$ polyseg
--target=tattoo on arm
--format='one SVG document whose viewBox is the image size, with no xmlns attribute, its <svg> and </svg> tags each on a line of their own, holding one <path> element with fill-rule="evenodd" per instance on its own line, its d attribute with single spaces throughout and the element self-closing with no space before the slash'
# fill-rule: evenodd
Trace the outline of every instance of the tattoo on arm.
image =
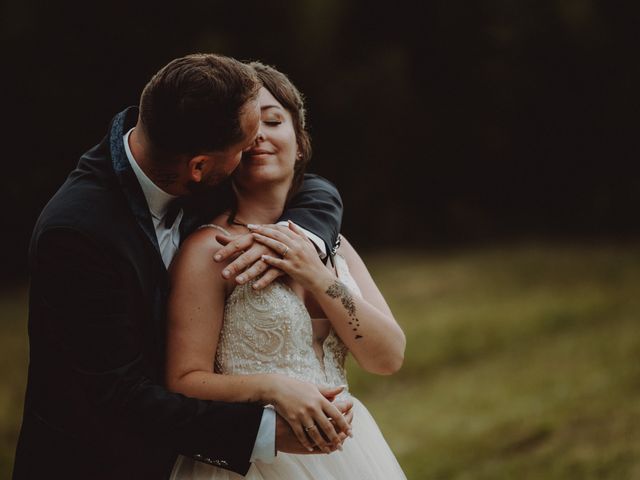
<svg viewBox="0 0 640 480">
<path fill-rule="evenodd" d="M 360 339 L 364 337 L 358 333 L 360 324 L 356 314 L 356 306 L 352 295 L 348 288 L 343 283 L 336 279 L 327 289 L 325 293 L 331 298 L 335 299 L 339 298 L 349 317 L 349 324 L 355 334 L 355 339 Z"/>
</svg>

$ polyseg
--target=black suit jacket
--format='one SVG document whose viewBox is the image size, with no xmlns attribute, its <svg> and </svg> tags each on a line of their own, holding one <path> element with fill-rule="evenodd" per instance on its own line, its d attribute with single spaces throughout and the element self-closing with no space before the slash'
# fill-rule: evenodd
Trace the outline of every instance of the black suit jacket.
<svg viewBox="0 0 640 480">
<path fill-rule="evenodd" d="M 78 165 L 44 209 L 33 231 L 29 259 L 31 281 L 29 312 L 30 363 L 22 426 L 14 463 L 14 479 L 66 478 L 71 479 L 166 479 L 178 453 L 245 474 L 263 410 L 260 405 L 203 401 L 168 392 L 163 386 L 165 354 L 165 303 L 168 291 L 168 276 L 160 255 L 154 228 L 144 196 L 124 152 L 123 135 L 136 123 L 137 109 L 132 107 L 116 115 L 104 140 L 82 156 Z M 331 248 L 339 231 L 342 208 L 336 188 L 319 177 L 309 176 L 286 216 L 320 236 Z M 198 223 L 197 216 L 186 212 L 181 227 L 183 239 Z"/>
</svg>

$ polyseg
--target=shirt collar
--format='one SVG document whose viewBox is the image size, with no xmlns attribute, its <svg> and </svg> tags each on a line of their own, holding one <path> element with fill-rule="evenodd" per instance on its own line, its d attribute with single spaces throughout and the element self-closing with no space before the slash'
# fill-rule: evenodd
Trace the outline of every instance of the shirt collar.
<svg viewBox="0 0 640 480">
<path fill-rule="evenodd" d="M 144 172 L 140 167 L 134 157 L 130 149 L 128 140 L 133 128 L 132 128 L 123 137 L 125 151 L 128 159 L 141 187 L 152 216 L 159 220 L 163 219 L 166 214 L 169 204 L 177 197 L 166 192 L 156 185 Z"/>
</svg>

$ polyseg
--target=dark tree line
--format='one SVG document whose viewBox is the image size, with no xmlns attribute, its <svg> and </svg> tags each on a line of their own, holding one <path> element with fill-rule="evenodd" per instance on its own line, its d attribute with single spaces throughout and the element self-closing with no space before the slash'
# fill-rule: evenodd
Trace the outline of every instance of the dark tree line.
<svg viewBox="0 0 640 480">
<path fill-rule="evenodd" d="M 243 2 L 185 0 L 165 7 L 161 2 L 38 2 L 34 0 L 4 0 L 0 11 L 4 126 L 0 196 L 5 207 L 2 258 L 4 277 L 24 273 L 28 237 L 39 211 L 83 152 L 101 139 L 113 114 L 136 101 L 147 79 L 169 59 L 196 51 L 215 51 L 243 59 L 259 59 L 287 72 L 308 98 L 315 155 L 311 169 L 336 181 L 346 202 L 345 231 L 360 244 L 421 246 L 439 243 L 478 241 L 524 235 L 622 236 L 638 233 L 638 195 L 640 191 L 637 140 L 640 74 L 636 36 L 640 10 L 638 3 L 589 0 L 486 0 L 481 2 L 454 0 L 380 2 L 360 0 L 247 1 Z"/>
</svg>

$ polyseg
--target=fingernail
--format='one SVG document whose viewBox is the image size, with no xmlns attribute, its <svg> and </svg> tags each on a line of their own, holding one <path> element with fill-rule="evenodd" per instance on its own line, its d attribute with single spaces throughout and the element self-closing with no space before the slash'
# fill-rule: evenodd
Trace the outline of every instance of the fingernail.
<svg viewBox="0 0 640 480">
<path fill-rule="evenodd" d="M 220 261 L 222 257 L 221 256 L 220 254 L 216 254 L 215 256 L 214 254 L 214 260 L 219 261 Z"/>
<path fill-rule="evenodd" d="M 253 289 L 258 289 L 260 288 L 260 284 L 258 283 L 254 283 L 252 286 Z"/>
<path fill-rule="evenodd" d="M 251 230 L 258 229 L 259 227 L 259 225 L 253 224 L 247 224 L 247 228 Z"/>
<path fill-rule="evenodd" d="M 348 431 L 348 435 L 349 437 L 353 438 L 353 433 L 351 429 L 349 430 Z"/>
<path fill-rule="evenodd" d="M 313 448 L 311 447 L 307 447 L 307 449 L 309 452 L 313 452 Z"/>
<path fill-rule="evenodd" d="M 243 275 L 239 275 L 241 276 L 238 276 L 236 280 L 237 280 L 238 283 L 244 283 L 245 281 L 245 277 Z"/>
<path fill-rule="evenodd" d="M 230 271 L 228 270 L 223 270 L 222 275 L 224 276 L 222 277 L 228 278 L 230 275 Z"/>
<path fill-rule="evenodd" d="M 342 445 L 340 445 L 336 448 L 338 448 L 338 450 L 343 451 L 343 449 Z"/>
</svg>

